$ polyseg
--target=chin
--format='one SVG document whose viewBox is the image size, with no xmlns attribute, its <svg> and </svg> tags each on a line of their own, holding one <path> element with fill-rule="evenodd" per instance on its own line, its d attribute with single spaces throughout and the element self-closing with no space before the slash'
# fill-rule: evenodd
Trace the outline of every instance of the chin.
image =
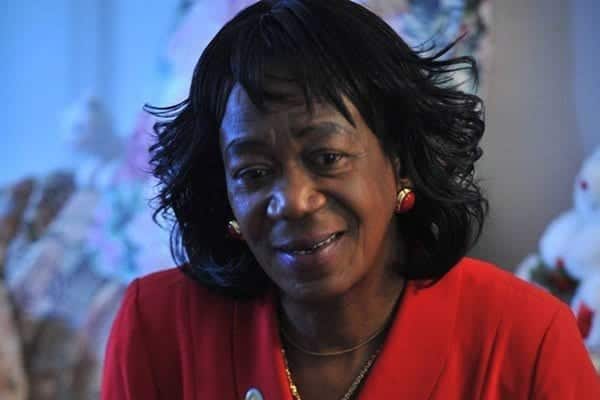
<svg viewBox="0 0 600 400">
<path fill-rule="evenodd" d="M 278 285 L 283 295 L 288 296 L 296 301 L 309 302 L 319 302 L 342 297 L 346 292 L 352 288 L 352 282 L 349 282 L 347 274 L 341 274 L 334 276 L 322 276 L 318 278 L 308 280 L 295 278 L 285 280 Z"/>
</svg>

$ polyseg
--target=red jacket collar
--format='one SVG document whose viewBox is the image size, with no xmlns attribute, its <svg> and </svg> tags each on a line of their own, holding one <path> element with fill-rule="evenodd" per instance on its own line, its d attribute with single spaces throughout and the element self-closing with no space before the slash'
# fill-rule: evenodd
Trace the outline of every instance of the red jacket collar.
<svg viewBox="0 0 600 400">
<path fill-rule="evenodd" d="M 381 353 L 375 363 L 359 395 L 360 400 L 372 400 L 389 398 L 424 399 L 430 396 L 443 369 L 451 344 L 458 306 L 460 287 L 460 268 L 456 267 L 435 285 L 424 288 L 416 282 L 411 282 L 407 288 Z M 243 399 L 248 389 L 253 388 L 260 390 L 265 400 L 292 400 L 282 358 L 275 302 L 277 296 L 269 295 L 256 301 L 236 303 L 233 322 L 233 364 L 238 398 Z"/>
</svg>

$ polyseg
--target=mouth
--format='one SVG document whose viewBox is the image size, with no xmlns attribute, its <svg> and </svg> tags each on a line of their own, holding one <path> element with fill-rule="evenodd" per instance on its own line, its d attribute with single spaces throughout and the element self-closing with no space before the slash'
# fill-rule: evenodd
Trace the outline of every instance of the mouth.
<svg viewBox="0 0 600 400">
<path fill-rule="evenodd" d="M 340 238 L 343 234 L 343 232 L 335 232 L 323 239 L 312 243 L 305 241 L 293 243 L 283 246 L 277 248 L 277 250 L 284 252 L 293 256 L 297 256 L 310 255 L 316 253 L 325 248 Z"/>
</svg>

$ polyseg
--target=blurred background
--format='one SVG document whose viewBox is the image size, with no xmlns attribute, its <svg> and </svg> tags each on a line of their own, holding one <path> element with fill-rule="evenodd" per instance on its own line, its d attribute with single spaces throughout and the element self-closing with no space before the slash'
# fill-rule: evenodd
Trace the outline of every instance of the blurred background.
<svg viewBox="0 0 600 400">
<path fill-rule="evenodd" d="M 26 2 L 5 0 L 0 18 L 0 98 L 4 99 L 0 112 L 3 123 L 0 144 L 0 399 L 97 399 L 104 345 L 125 286 L 134 278 L 172 265 L 168 247 L 168 231 L 153 223 L 148 201 L 156 190 L 148 173 L 147 152 L 153 120 L 141 111 L 144 103 L 167 106 L 185 98 L 195 60 L 220 26 L 252 0 L 65 0 Z M 361 0 L 364 4 L 383 16 L 412 46 L 419 47 L 433 38 L 439 47 L 466 33 L 454 54 L 473 54 L 482 69 L 479 93 L 486 103 L 486 131 L 478 174 L 492 206 L 482 239 L 471 254 L 493 262 L 543 286 L 572 304 L 590 350 L 600 343 L 600 318 L 593 319 L 596 310 L 600 311 L 600 286 L 582 287 L 600 267 L 600 230 L 591 230 L 580 221 L 600 221 L 600 91 L 600 27 L 600 3 L 593 0 Z M 575 241 L 587 244 L 576 255 L 563 254 Z M 571 265 L 586 266 L 586 275 L 571 271 Z M 572 239 L 585 230 L 585 240 Z"/>
</svg>

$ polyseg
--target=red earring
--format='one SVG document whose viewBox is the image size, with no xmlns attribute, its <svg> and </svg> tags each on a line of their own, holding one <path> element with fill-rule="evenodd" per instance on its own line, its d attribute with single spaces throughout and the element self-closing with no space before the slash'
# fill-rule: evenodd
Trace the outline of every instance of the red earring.
<svg viewBox="0 0 600 400">
<path fill-rule="evenodd" d="M 230 238 L 237 240 L 243 240 L 243 236 L 240 229 L 239 224 L 236 220 L 233 219 L 228 221 L 227 226 L 227 230 Z"/>
<path fill-rule="evenodd" d="M 397 195 L 395 212 L 398 214 L 406 213 L 412 210 L 415 204 L 416 198 L 415 193 L 409 188 L 405 188 L 400 190 Z"/>
</svg>

